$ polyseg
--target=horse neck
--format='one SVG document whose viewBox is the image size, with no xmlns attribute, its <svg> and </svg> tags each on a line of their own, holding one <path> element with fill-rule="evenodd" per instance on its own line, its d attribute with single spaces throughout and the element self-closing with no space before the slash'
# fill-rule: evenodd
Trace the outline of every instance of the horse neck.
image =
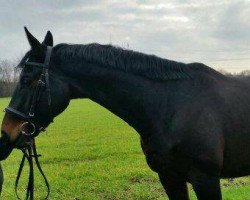
<svg viewBox="0 0 250 200">
<path fill-rule="evenodd" d="M 121 118 L 129 124 L 142 135 L 143 134 L 150 134 L 152 128 L 152 124 L 150 118 L 155 114 L 152 101 L 154 98 L 150 95 L 152 86 L 152 82 L 147 79 L 117 70 L 108 69 L 97 65 L 82 66 L 69 67 L 64 67 L 64 73 L 68 80 L 71 87 L 72 95 L 72 99 L 77 98 L 88 98 L 96 102 L 106 108 L 113 113 Z"/>
</svg>

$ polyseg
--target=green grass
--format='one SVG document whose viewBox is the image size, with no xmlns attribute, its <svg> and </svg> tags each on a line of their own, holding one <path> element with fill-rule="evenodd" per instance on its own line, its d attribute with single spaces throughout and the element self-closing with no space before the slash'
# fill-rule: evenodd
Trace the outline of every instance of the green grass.
<svg viewBox="0 0 250 200">
<path fill-rule="evenodd" d="M 88 100 L 74 100 L 65 112 L 55 119 L 55 123 L 51 125 L 45 133 L 41 133 L 37 139 L 38 151 L 44 156 L 40 159 L 43 168 L 49 180 L 51 187 L 51 200 L 61 199 L 70 200 L 83 200 L 106 199 L 113 200 L 117 199 L 121 200 L 134 199 L 138 200 L 155 199 L 166 199 L 164 191 L 159 182 L 156 174 L 150 170 L 146 163 L 140 147 L 138 134 L 130 127 L 125 123 L 103 108 Z M 22 154 L 16 149 L 7 160 L 2 162 L 4 171 L 5 179 L 3 190 L 2 199 L 7 200 L 15 200 L 14 189 L 14 184 L 16 175 Z M 250 200 L 250 178 L 242 178 L 230 183 L 226 180 L 222 181 L 223 193 L 224 200 Z M 36 199 L 41 199 L 45 193 L 45 189 L 41 181 L 41 177 L 36 172 Z M 24 196 L 24 192 L 27 176 L 27 165 L 26 170 L 20 186 L 20 194 Z M 2 110 L 8 104 L 9 98 L 0 100 L 0 109 Z M 194 199 L 194 194 L 190 187 L 190 196 Z M 2 112 L 0 120 L 4 114 Z"/>
</svg>

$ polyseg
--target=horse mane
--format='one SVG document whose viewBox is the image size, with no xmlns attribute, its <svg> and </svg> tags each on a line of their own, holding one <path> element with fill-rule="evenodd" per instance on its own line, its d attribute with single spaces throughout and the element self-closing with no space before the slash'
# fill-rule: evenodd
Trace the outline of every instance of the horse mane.
<svg viewBox="0 0 250 200">
<path fill-rule="evenodd" d="M 137 75 L 143 76 L 150 79 L 157 80 L 169 80 L 188 79 L 192 78 L 192 71 L 203 70 L 207 72 L 218 72 L 204 65 L 199 63 L 187 64 L 166 59 L 160 58 L 154 55 L 148 55 L 138 52 L 130 50 L 124 49 L 120 47 L 109 45 L 103 45 L 95 43 L 91 44 L 84 45 L 76 44 L 59 44 L 54 47 L 54 53 L 57 58 L 62 59 L 75 59 L 86 62 L 98 64 L 103 66 L 107 68 L 118 69 L 130 73 Z"/>
</svg>

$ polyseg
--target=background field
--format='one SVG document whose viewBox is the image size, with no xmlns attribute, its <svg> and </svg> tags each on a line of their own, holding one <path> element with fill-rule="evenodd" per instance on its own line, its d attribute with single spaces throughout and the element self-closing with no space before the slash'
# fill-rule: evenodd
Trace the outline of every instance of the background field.
<svg viewBox="0 0 250 200">
<path fill-rule="evenodd" d="M 51 200 L 72 200 L 117 199 L 121 200 L 130 199 L 140 200 L 153 199 L 166 199 L 163 189 L 158 180 L 157 175 L 150 170 L 146 164 L 145 160 L 140 147 L 138 134 L 130 127 L 125 123 L 103 108 L 88 100 L 74 100 L 63 114 L 55 119 L 55 123 L 51 125 L 45 133 L 41 133 L 37 140 L 38 151 L 44 156 L 41 159 L 42 166 L 49 180 L 51 187 Z M 15 150 L 7 160 L 2 162 L 5 176 L 2 200 L 15 200 L 14 189 L 15 178 L 22 155 L 19 151 Z M 230 181 L 226 180 L 222 181 L 223 191 L 223 196 L 225 200 L 250 200 L 250 177 Z M 36 199 L 40 199 L 44 196 L 45 190 L 44 185 L 39 182 L 40 178 L 37 173 L 36 180 Z M 0 99 L 0 111 L 8 104 L 9 98 Z M 26 182 L 24 177 L 21 182 L 20 193 L 24 194 L 24 190 Z M 193 191 L 191 191 L 192 199 L 195 199 Z M 3 113 L 1 113 L 0 120 L 2 120 Z"/>
</svg>

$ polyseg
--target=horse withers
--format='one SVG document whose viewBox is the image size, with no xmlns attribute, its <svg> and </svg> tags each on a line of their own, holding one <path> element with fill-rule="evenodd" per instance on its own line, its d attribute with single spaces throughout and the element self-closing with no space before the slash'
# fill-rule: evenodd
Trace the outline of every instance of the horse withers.
<svg viewBox="0 0 250 200">
<path fill-rule="evenodd" d="M 77 45 L 59 44 L 52 48 L 53 44 L 52 34 L 48 32 L 42 44 L 25 28 L 27 37 L 31 47 L 19 64 L 22 69 L 20 78 L 2 123 L 2 136 L 0 140 L 0 160 L 6 159 L 17 143 L 19 148 L 27 142 L 20 131 L 22 124 L 33 124 L 35 129 L 33 136 L 36 136 L 53 121 L 53 118 L 65 110 L 71 99 L 80 98 L 88 98 L 100 104 L 121 118 L 134 128 L 140 135 L 142 148 L 148 164 L 152 170 L 158 173 L 161 182 L 170 200 L 189 200 L 187 182 L 191 183 L 199 200 L 221 200 L 220 178 L 224 178 L 245 176 L 250 174 L 250 87 L 245 82 L 228 77 L 200 63 L 185 64 L 108 45 L 93 44 L 83 45 Z M 48 66 L 44 68 L 48 55 L 49 50 L 52 50 Z M 39 98 L 34 98 L 37 94 L 39 86 Z M 38 80 L 44 75 L 42 82 Z"/>
</svg>

